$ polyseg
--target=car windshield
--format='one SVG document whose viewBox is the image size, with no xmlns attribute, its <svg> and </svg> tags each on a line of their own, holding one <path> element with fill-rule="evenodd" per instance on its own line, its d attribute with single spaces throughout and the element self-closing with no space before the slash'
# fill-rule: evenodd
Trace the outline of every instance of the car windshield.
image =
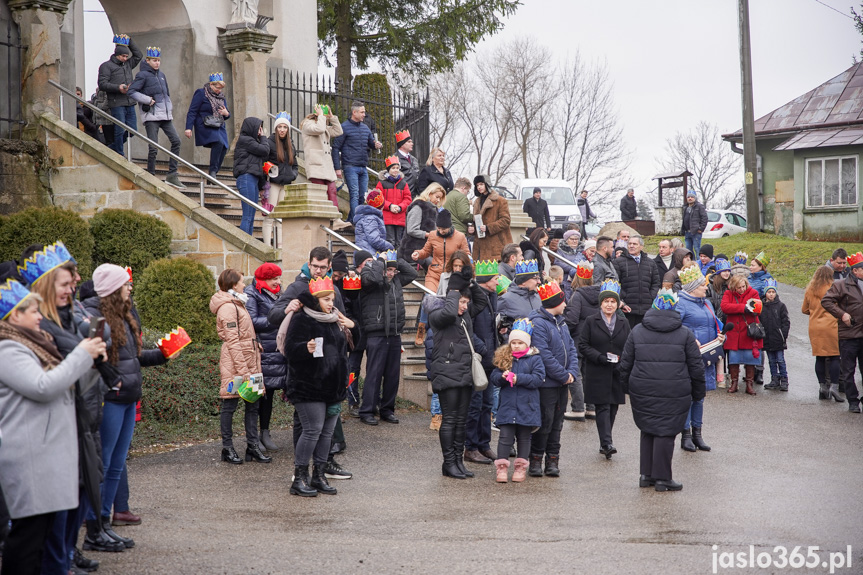
<svg viewBox="0 0 863 575">
<path fill-rule="evenodd" d="M 541 197 L 546 201 L 548 205 L 574 205 L 575 202 L 572 190 L 566 187 L 539 187 L 542 191 Z M 521 200 L 523 201 L 529 198 L 533 197 L 533 191 L 537 186 L 527 187 L 522 189 Z"/>
<path fill-rule="evenodd" d="M 718 212 L 708 211 L 707 213 L 709 222 L 716 222 L 720 220 L 720 215 Z"/>
</svg>

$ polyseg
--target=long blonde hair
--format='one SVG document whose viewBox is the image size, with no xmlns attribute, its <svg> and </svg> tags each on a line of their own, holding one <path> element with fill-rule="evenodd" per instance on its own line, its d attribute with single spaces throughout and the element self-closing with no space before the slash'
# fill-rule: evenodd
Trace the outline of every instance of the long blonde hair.
<svg viewBox="0 0 863 575">
<path fill-rule="evenodd" d="M 825 265 L 823 266 L 819 266 L 806 288 L 805 292 L 806 294 L 813 293 L 821 297 L 827 292 L 834 282 L 834 270 L 830 267 Z"/>
<path fill-rule="evenodd" d="M 419 195 L 416 200 L 421 200 L 426 201 L 435 205 L 430 198 L 431 194 L 439 191 L 442 195 L 441 206 L 446 197 L 446 191 L 444 187 L 438 183 L 435 182 L 426 187 Z"/>
<path fill-rule="evenodd" d="M 56 324 L 62 327 L 62 325 L 56 303 L 56 292 L 55 283 L 57 274 L 61 270 L 65 270 L 69 272 L 74 280 L 75 274 L 75 266 L 70 261 L 53 270 L 41 278 L 34 284 L 29 287 L 31 291 L 42 297 L 39 303 L 39 311 L 43 316 Z"/>
<path fill-rule="evenodd" d="M 511 345 L 509 343 L 505 343 L 496 349 L 493 359 L 493 365 L 503 371 L 511 370 L 513 363 L 513 358 Z"/>
</svg>

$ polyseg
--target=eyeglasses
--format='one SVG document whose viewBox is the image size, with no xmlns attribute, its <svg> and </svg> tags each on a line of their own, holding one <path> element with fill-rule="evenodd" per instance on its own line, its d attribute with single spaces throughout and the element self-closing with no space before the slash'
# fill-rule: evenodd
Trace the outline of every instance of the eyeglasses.
<svg viewBox="0 0 863 575">
<path fill-rule="evenodd" d="M 329 265 L 325 265 L 321 266 L 319 265 L 309 264 L 310 271 L 311 270 L 315 270 L 324 272 L 328 271 L 329 267 Z"/>
</svg>

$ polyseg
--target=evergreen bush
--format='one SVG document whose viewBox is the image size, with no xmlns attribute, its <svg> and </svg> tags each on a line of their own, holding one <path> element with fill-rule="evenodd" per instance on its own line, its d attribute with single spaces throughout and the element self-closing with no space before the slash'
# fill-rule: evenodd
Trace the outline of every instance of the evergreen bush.
<svg viewBox="0 0 863 575">
<path fill-rule="evenodd" d="M 28 209 L 9 216 L 0 218 L 0 261 L 18 260 L 24 249 L 33 244 L 50 244 L 62 240 L 77 262 L 80 275 L 85 279 L 89 278 L 93 270 L 92 257 L 94 242 L 88 223 L 73 211 L 55 207 Z"/>
<path fill-rule="evenodd" d="M 135 274 L 143 272 L 152 261 L 168 257 L 171 252 L 172 231 L 166 223 L 154 216 L 126 209 L 106 209 L 93 216 L 90 221 L 90 229 L 95 243 L 93 253 L 93 264 L 97 266 L 103 263 L 111 263 L 125 267 L 130 266 Z"/>
</svg>

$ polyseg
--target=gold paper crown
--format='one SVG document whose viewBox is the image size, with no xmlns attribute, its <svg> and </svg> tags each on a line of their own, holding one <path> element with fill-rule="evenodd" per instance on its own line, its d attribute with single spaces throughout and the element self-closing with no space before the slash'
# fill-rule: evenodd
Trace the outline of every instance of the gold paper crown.
<svg viewBox="0 0 863 575">
<path fill-rule="evenodd" d="M 679 273 L 679 277 L 683 285 L 685 285 L 698 280 L 699 279 L 705 279 L 701 271 L 697 265 L 694 264 L 682 270 Z"/>
<path fill-rule="evenodd" d="M 316 278 L 309 283 L 309 288 L 310 292 L 313 296 L 320 297 L 328 295 L 334 292 L 334 288 L 332 279 L 328 277 Z"/>
</svg>

